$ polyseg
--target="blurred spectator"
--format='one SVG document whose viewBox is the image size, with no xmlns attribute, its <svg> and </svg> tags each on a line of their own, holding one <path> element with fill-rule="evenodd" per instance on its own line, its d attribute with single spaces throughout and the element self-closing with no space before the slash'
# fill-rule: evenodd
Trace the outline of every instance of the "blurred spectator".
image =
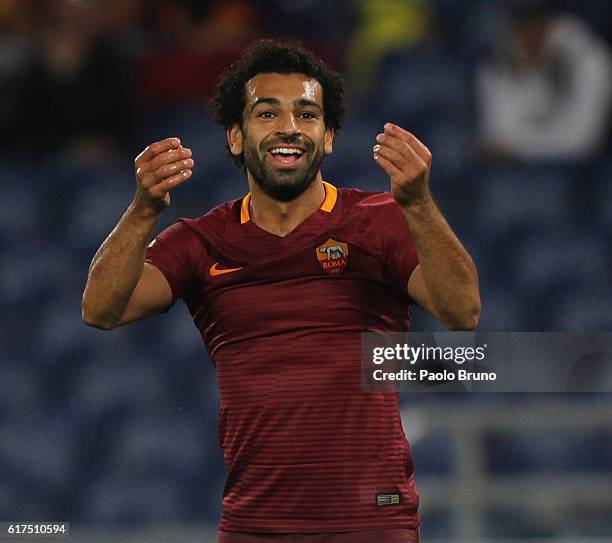
<svg viewBox="0 0 612 543">
<path fill-rule="evenodd" d="M 374 88 L 379 67 L 381 62 L 387 54 L 408 47 L 414 46 L 427 38 L 430 32 L 430 14 L 424 2 L 417 0 L 380 0 L 376 2 L 362 0 L 359 7 L 360 17 L 348 54 L 347 76 L 352 92 L 366 98 Z"/>
<path fill-rule="evenodd" d="M 19 86 L 33 53 L 33 38 L 36 27 L 36 9 L 32 0 L 25 0 L 21 3 L 17 0 L 0 1 L 0 145 L 4 148 L 10 145 L 12 125 L 15 123 L 19 104 Z"/>
<path fill-rule="evenodd" d="M 263 28 L 267 36 L 274 36 L 284 40 L 296 39 L 301 41 L 329 64 L 337 69 L 342 68 L 346 59 L 346 48 L 355 23 L 357 2 L 353 0 L 295 0 L 288 2 L 284 0 L 254 0 L 258 12 L 265 15 L 262 19 Z"/>
<path fill-rule="evenodd" d="M 515 0 L 510 3 L 511 32 L 503 38 L 495 57 L 480 67 L 477 76 L 477 96 L 480 118 L 480 136 L 488 159 L 584 159 L 596 155 L 605 144 L 610 125 L 612 98 L 612 57 L 604 41 L 597 37 L 585 23 L 571 15 L 557 13 L 548 2 L 539 0 Z"/>
<path fill-rule="evenodd" d="M 206 98 L 212 96 L 218 76 L 225 67 L 237 59 L 244 48 L 254 39 L 261 36 L 259 16 L 254 6 L 246 0 L 219 0 L 195 6 L 184 0 L 153 0 L 149 10 L 148 22 L 156 37 L 156 42 L 145 57 L 140 67 L 137 86 L 139 103 L 148 109 L 164 109 L 179 105 L 203 105 Z"/>
<path fill-rule="evenodd" d="M 101 15 L 105 35 L 109 36 L 121 54 L 133 59 L 143 54 L 148 42 L 148 38 L 144 24 L 144 15 L 146 8 L 146 0 L 103 0 L 104 9 Z"/>
<path fill-rule="evenodd" d="M 13 108 L 10 115 L 4 120 L 0 137 L 4 148 L 16 148 L 27 154 L 36 153 L 44 156 L 57 153 L 69 162 L 103 162 L 117 153 L 131 133 L 129 72 L 124 62 L 102 31 L 101 6 L 92 0 L 73 1 L 67 0 L 54 0 L 43 4 L 41 29 L 36 38 L 30 37 L 30 54 L 20 63 L 20 72 L 13 82 L 12 88 Z"/>
</svg>

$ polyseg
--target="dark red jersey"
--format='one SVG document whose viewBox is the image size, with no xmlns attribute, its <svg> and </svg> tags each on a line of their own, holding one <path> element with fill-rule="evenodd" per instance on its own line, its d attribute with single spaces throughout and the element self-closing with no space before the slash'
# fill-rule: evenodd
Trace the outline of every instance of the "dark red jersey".
<svg viewBox="0 0 612 543">
<path fill-rule="evenodd" d="M 249 196 L 218 206 L 200 219 L 183 219 L 160 234 L 147 251 L 147 261 L 162 270 L 170 285 L 174 300 L 183 297 L 216 367 L 221 399 L 219 431 L 228 471 L 220 530 L 244 532 L 315 533 L 416 527 L 418 499 L 413 480 L 413 459 L 401 425 L 397 394 L 365 392 L 361 391 L 360 332 L 408 330 L 412 306 L 405 287 L 417 263 L 417 254 L 401 212 L 389 193 L 368 193 L 353 189 L 338 189 L 325 183 L 326 197 L 321 207 L 284 238 L 261 230 L 249 217 Z"/>
</svg>

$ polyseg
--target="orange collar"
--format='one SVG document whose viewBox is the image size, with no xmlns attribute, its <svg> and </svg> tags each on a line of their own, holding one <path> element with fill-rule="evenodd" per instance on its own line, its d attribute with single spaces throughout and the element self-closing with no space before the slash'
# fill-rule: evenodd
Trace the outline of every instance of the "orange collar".
<svg viewBox="0 0 612 543">
<path fill-rule="evenodd" d="M 326 212 L 332 212 L 337 200 L 337 188 L 327 182 L 323 181 L 325 192 L 325 198 L 319 209 Z M 241 212 L 241 224 L 247 223 L 251 220 L 250 216 L 249 205 L 251 198 L 251 194 L 250 192 L 242 199 Z"/>
</svg>

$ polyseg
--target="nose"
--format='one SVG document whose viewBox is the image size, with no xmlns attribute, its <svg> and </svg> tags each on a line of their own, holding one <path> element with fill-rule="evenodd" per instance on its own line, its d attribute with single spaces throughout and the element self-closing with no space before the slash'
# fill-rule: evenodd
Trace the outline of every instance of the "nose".
<svg viewBox="0 0 612 543">
<path fill-rule="evenodd" d="M 300 130 L 297 122 L 295 117 L 292 112 L 285 112 L 279 116 L 279 122 L 277 129 L 278 133 L 291 136 L 300 134 Z"/>
</svg>

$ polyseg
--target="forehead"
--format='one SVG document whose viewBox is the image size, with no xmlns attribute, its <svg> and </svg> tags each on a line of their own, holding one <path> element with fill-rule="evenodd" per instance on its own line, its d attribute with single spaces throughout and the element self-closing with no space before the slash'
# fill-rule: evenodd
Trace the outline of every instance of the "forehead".
<svg viewBox="0 0 612 543">
<path fill-rule="evenodd" d="M 246 105 L 251 104 L 262 98 L 275 98 L 281 101 L 288 101 L 292 102 L 296 100 L 304 99 L 316 102 L 323 106 L 323 91 L 319 82 L 315 79 L 300 73 L 283 74 L 277 73 L 261 73 L 248 80 L 245 86 L 246 94 Z"/>
</svg>

